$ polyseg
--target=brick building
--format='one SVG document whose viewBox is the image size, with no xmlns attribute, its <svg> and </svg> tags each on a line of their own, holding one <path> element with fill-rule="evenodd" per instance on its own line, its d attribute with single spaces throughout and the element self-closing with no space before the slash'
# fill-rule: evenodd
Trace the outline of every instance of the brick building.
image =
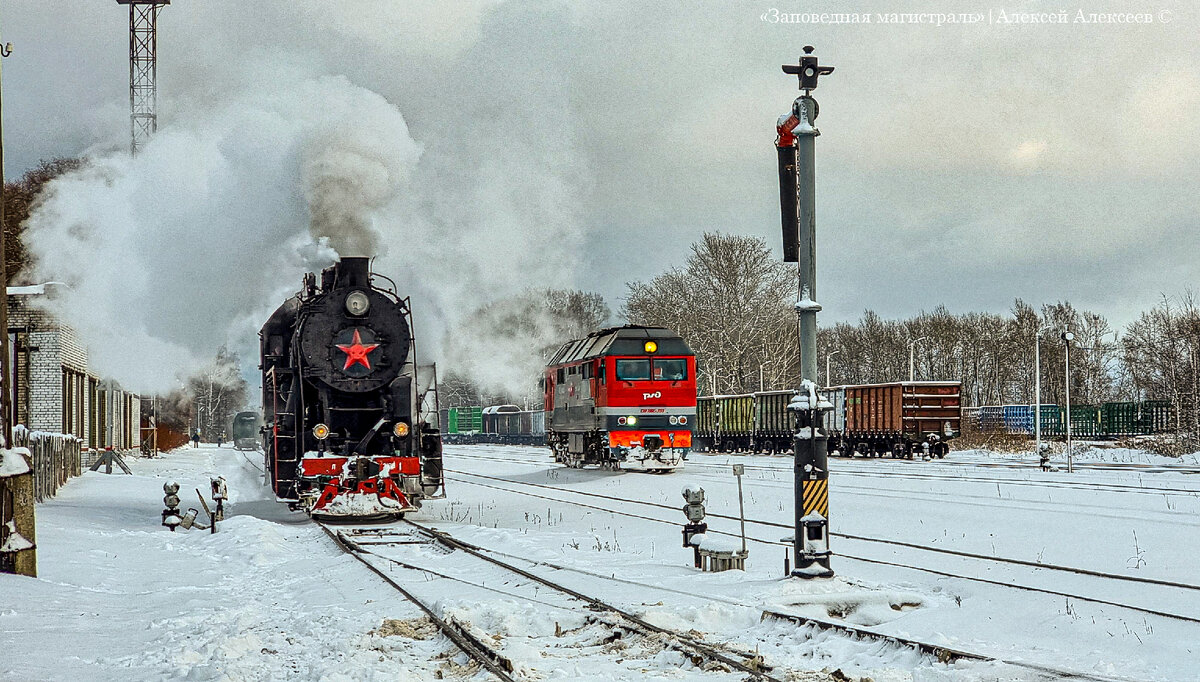
<svg viewBox="0 0 1200 682">
<path fill-rule="evenodd" d="M 62 284 L 48 283 L 39 285 L 7 288 L 9 336 L 14 372 L 10 377 L 12 381 L 14 423 L 23 424 L 35 431 L 72 434 L 80 438 L 90 448 L 134 449 L 139 445 L 141 408 L 139 396 L 123 390 L 112 380 L 103 380 L 88 368 L 88 352 L 71 327 L 59 323 L 53 316 L 37 306 L 39 297 L 52 297 Z"/>
</svg>

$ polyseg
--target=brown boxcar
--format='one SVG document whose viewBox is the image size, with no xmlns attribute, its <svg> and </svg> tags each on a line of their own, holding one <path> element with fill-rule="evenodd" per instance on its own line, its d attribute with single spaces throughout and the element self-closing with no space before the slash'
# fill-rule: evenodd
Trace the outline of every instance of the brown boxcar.
<svg viewBox="0 0 1200 682">
<path fill-rule="evenodd" d="M 960 381 L 919 381 L 837 387 L 833 389 L 844 393 L 845 424 L 843 430 L 835 435 L 834 447 L 845 452 L 857 452 L 868 455 L 889 454 L 912 457 L 914 452 L 924 452 L 927 444 L 929 454 L 941 457 L 948 452 L 947 440 L 959 434 L 961 421 Z"/>
</svg>

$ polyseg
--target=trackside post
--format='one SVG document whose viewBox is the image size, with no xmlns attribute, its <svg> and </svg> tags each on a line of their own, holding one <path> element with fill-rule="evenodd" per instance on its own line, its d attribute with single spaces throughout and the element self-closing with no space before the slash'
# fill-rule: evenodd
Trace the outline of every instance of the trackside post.
<svg viewBox="0 0 1200 682">
<path fill-rule="evenodd" d="M 819 77 L 832 73 L 834 67 L 820 65 L 811 45 L 805 47 L 797 65 L 782 65 L 784 72 L 798 77 L 803 94 L 794 101 L 790 113 L 780 117 L 777 126 L 777 140 L 785 262 L 797 262 L 798 293 L 795 307 L 798 313 L 801 391 L 788 407 L 796 414 L 796 432 L 794 440 L 794 523 L 792 576 L 804 578 L 831 577 L 827 522 L 828 506 L 827 435 L 825 431 L 823 413 L 830 405 L 819 398 L 817 392 L 816 315 L 821 309 L 816 297 L 815 216 L 815 139 L 820 133 L 814 126 L 820 108 L 810 92 L 817 87 Z"/>
</svg>

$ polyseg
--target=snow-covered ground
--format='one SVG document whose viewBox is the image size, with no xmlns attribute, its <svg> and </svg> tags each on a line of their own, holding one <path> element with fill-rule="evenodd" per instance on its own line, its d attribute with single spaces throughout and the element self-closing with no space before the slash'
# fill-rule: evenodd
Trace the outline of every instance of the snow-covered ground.
<svg viewBox="0 0 1200 682">
<path fill-rule="evenodd" d="M 447 449 L 448 497 L 412 516 L 486 548 L 563 568 L 534 567 L 577 589 L 627 607 L 660 625 L 703 633 L 705 640 L 730 642 L 788 670 L 834 670 L 876 680 L 1040 679 L 1033 673 L 997 664 L 940 664 L 915 654 L 759 617 L 764 607 L 834 620 L 995 656 L 1129 679 L 1200 679 L 1200 624 L 1104 604 L 1005 587 L 1013 582 L 1200 619 L 1200 591 L 1053 572 L 841 537 L 852 535 L 1198 585 L 1193 566 L 1200 512 L 1200 478 L 1177 472 L 1084 470 L 1071 474 L 1003 465 L 1034 460 L 974 451 L 931 462 L 835 459 L 830 463 L 834 580 L 808 582 L 782 579 L 785 548 L 775 541 L 787 531 L 752 523 L 746 572 L 698 573 L 680 542 L 684 484 L 704 486 L 710 513 L 737 515 L 737 487 L 728 465 L 743 462 L 746 516 L 755 521 L 791 523 L 791 459 L 782 457 L 693 455 L 680 471 L 666 475 L 567 469 L 552 463 L 543 448 L 460 446 Z M 0 680 L 234 680 L 487 679 L 419 619 L 420 612 L 338 548 L 315 525 L 273 501 L 259 482 L 258 457 L 216 448 L 174 450 L 155 460 L 131 460 L 134 476 L 87 473 L 38 508 L 39 579 L 0 575 Z M 511 597 L 465 591 L 461 583 L 398 572 L 440 609 L 502 638 L 502 645 L 533 679 L 708 679 L 676 655 L 648 653 L 634 668 L 604 652 L 549 663 L 532 645 L 555 627 Z M 159 526 L 163 482 L 178 480 L 185 508 L 218 472 L 230 481 L 229 518 L 215 535 L 197 531 L 170 533 Z M 668 505 L 675 510 L 585 497 L 583 492 Z M 709 517 L 712 530 L 737 533 L 738 522 Z M 888 564 L 902 564 L 1002 583 L 983 583 Z"/>
</svg>

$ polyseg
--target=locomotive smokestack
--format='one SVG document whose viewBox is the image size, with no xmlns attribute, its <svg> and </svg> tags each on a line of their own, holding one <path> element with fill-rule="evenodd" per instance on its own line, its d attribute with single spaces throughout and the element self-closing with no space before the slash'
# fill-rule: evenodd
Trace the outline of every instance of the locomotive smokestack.
<svg viewBox="0 0 1200 682">
<path fill-rule="evenodd" d="M 335 266 L 335 279 L 334 286 L 338 288 L 345 287 L 368 287 L 370 281 L 369 274 L 370 266 L 368 257 L 343 257 Z"/>
</svg>

